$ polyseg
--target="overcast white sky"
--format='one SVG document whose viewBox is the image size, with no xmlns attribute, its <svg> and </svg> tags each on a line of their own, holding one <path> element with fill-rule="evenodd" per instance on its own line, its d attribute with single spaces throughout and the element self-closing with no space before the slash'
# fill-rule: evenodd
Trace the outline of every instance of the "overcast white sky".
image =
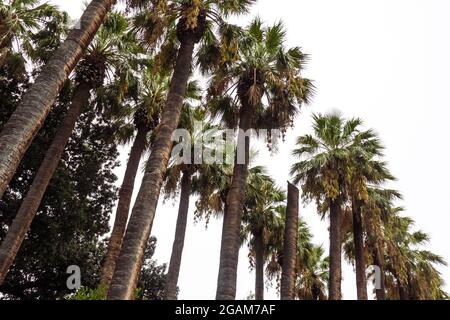
<svg viewBox="0 0 450 320">
<path fill-rule="evenodd" d="M 259 163 L 266 166 L 282 187 L 288 179 L 288 170 L 293 161 L 290 155 L 296 137 L 310 131 L 311 113 L 338 109 L 347 117 L 357 116 L 364 119 L 367 127 L 375 128 L 387 147 L 386 156 L 392 170 L 399 180 L 394 186 L 404 194 L 405 200 L 399 204 L 407 208 L 407 213 L 417 221 L 417 227 L 431 234 L 430 249 L 450 260 L 450 208 L 445 202 L 448 197 L 450 175 L 449 164 L 449 108 L 450 46 L 448 42 L 450 27 L 450 2 L 445 0 L 260 0 L 252 11 L 252 15 L 260 15 L 268 24 L 282 19 L 288 29 L 288 46 L 300 46 L 312 57 L 305 75 L 315 80 L 318 92 L 312 104 L 304 108 L 293 131 L 289 132 L 286 143 L 281 147 L 278 155 L 272 157 L 263 150 Z M 179 283 L 181 299 L 214 299 L 217 280 L 221 231 L 221 221 L 212 221 L 207 231 L 203 225 L 189 224 Z M 156 257 L 160 262 L 169 262 L 177 212 L 177 202 L 159 206 L 152 234 L 158 238 Z M 240 256 L 237 298 L 246 298 L 254 289 L 254 274 L 249 269 L 247 253 L 243 248 Z M 301 210 L 301 214 L 312 228 L 315 243 L 328 247 L 327 221 L 320 221 L 312 205 Z M 351 266 L 345 266 L 343 288 L 345 299 L 356 299 L 354 274 Z M 75 18 L 80 17 L 83 0 L 51 0 Z M 450 268 L 442 268 L 444 279 L 450 283 Z M 266 298 L 277 298 L 275 290 L 269 289 Z M 245 24 L 252 16 L 239 19 L 238 24 Z M 124 150 L 121 158 L 124 165 L 128 155 Z M 117 170 L 120 184 L 124 169 Z M 136 187 L 138 191 L 141 176 Z"/>
</svg>

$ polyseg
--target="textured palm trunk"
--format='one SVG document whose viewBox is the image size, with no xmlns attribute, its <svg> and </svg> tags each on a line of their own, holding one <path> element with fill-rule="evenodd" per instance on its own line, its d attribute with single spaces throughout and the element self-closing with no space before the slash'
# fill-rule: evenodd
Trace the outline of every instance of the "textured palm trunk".
<svg viewBox="0 0 450 320">
<path fill-rule="evenodd" d="M 356 282 L 357 292 L 357 300 L 368 300 L 367 293 L 366 266 L 364 248 L 363 227 L 362 223 L 361 206 L 361 201 L 354 200 L 352 204 L 353 226 L 353 234 L 355 253 Z"/>
<path fill-rule="evenodd" d="M 264 253 L 265 249 L 264 248 L 264 244 L 261 230 L 254 235 L 255 245 L 255 269 L 256 273 L 255 282 L 255 300 L 259 301 L 264 300 Z"/>
<path fill-rule="evenodd" d="M 12 42 L 12 35 L 8 35 L 10 36 L 6 36 L 0 43 L 0 68 L 3 67 L 6 62 L 8 56 L 11 50 Z M 0 24 L 3 22 L 1 18 L 0 19 Z M 0 36 L 2 36 L 1 33 Z"/>
<path fill-rule="evenodd" d="M 176 226 L 175 238 L 173 244 L 170 262 L 166 281 L 165 292 L 165 300 L 177 300 L 177 287 L 181 264 L 185 238 L 189 207 L 189 203 L 191 192 L 191 174 L 188 172 L 184 172 L 181 183 L 181 190 L 179 208 Z"/>
<path fill-rule="evenodd" d="M 374 262 L 380 269 L 380 281 L 381 285 L 379 289 L 376 289 L 376 296 L 377 300 L 386 300 L 385 291 L 386 293 L 385 286 L 386 281 L 385 278 L 385 271 L 384 260 L 382 250 L 381 248 L 377 248 L 374 257 Z"/>
<path fill-rule="evenodd" d="M 134 299 L 137 283 L 141 268 L 144 251 L 150 235 L 161 188 L 166 171 L 173 143 L 172 134 L 178 125 L 182 106 L 186 91 L 191 68 L 194 49 L 196 41 L 194 37 L 185 37 L 181 42 L 176 64 L 164 111 L 147 164 L 141 187 L 136 200 L 125 235 L 122 247 L 108 294 L 108 299 L 115 300 Z"/>
<path fill-rule="evenodd" d="M 295 296 L 295 268 L 297 253 L 298 230 L 299 216 L 299 191 L 297 187 L 288 182 L 288 192 L 285 227 L 284 242 L 284 250 L 281 284 L 280 292 L 281 300 L 294 300 Z"/>
<path fill-rule="evenodd" d="M 234 300 L 236 295 L 237 270 L 240 245 L 240 232 L 242 217 L 243 207 L 247 182 L 250 144 L 250 138 L 245 136 L 245 132 L 251 128 L 253 115 L 253 108 L 247 104 L 243 104 L 243 106 L 240 117 L 240 131 L 238 137 L 238 146 L 245 146 L 245 163 L 236 163 L 234 167 L 232 182 L 227 198 L 227 212 L 224 217 L 224 221 L 221 244 L 219 272 L 216 296 L 216 300 Z"/>
<path fill-rule="evenodd" d="M 226 200 L 225 198 L 224 204 L 223 215 L 222 228 L 222 234 L 224 233 L 225 223 L 224 225 L 223 221 L 225 221 L 228 210 L 228 206 L 226 202 Z"/>
<path fill-rule="evenodd" d="M 112 232 L 109 241 L 108 248 L 102 270 L 101 285 L 107 290 L 109 287 L 112 279 L 116 264 L 122 245 L 123 238 L 128 220 L 130 205 L 134 187 L 136 175 L 139 167 L 140 160 L 145 149 L 148 129 L 145 125 L 138 128 L 138 130 L 133 145 L 131 149 L 124 178 L 119 194 L 119 200 Z"/>
<path fill-rule="evenodd" d="M 0 48 L 0 68 L 4 66 L 8 57 L 10 50 L 10 48 L 6 47 L 4 48 Z"/>
<path fill-rule="evenodd" d="M 329 300 L 341 300 L 341 260 L 342 244 L 341 227 L 342 215 L 340 206 L 339 201 L 335 200 L 331 201 L 330 208 L 330 241 L 329 264 Z"/>
<path fill-rule="evenodd" d="M 91 86 L 86 83 L 80 83 L 75 90 L 70 107 L 63 122 L 56 132 L 56 136 L 48 149 L 29 190 L 13 222 L 10 227 L 6 236 L 0 247 L 0 284 L 2 283 L 10 267 L 16 256 L 28 230 L 35 216 L 50 181 L 57 168 L 64 151 L 66 145 L 74 129 L 77 120 L 82 112 L 83 108 L 88 102 L 90 95 Z"/>
<path fill-rule="evenodd" d="M 24 96 L 21 102 L 0 133 L 0 199 L 13 176 L 20 162 L 35 136 L 43 124 L 63 85 L 95 35 L 115 0 L 93 0 L 88 6 L 80 20 L 81 29 L 74 29 L 45 66 L 33 85 Z"/>
</svg>

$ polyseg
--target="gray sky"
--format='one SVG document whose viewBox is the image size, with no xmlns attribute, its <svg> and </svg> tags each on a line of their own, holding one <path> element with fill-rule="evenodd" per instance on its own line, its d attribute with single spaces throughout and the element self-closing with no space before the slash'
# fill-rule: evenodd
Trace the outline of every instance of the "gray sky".
<svg viewBox="0 0 450 320">
<path fill-rule="evenodd" d="M 450 2 L 442 0 L 260 0 L 252 11 L 252 16 L 239 19 L 236 23 L 245 24 L 255 14 L 270 24 L 282 18 L 288 31 L 288 46 L 302 46 L 303 51 L 311 55 L 311 61 L 305 75 L 315 81 L 318 91 L 313 103 L 303 109 L 294 129 L 289 132 L 286 142 L 275 157 L 262 149 L 259 163 L 266 166 L 282 187 L 288 179 L 288 169 L 294 160 L 290 155 L 296 136 L 310 132 L 311 112 L 326 112 L 338 109 L 346 116 L 363 118 L 367 127 L 373 128 L 379 133 L 387 148 L 386 157 L 392 171 L 400 180 L 393 185 L 404 194 L 405 198 L 400 204 L 406 208 L 406 214 L 416 219 L 417 227 L 431 234 L 430 249 L 450 260 L 449 206 L 444 203 L 449 191 L 450 171 L 445 164 L 449 159 L 449 135 L 450 97 L 447 93 L 450 74 L 450 46 L 448 42 Z M 181 299 L 214 299 L 217 280 L 221 231 L 221 221 L 212 221 L 207 231 L 203 224 L 197 225 L 189 224 L 179 283 Z M 170 202 L 158 207 L 152 234 L 158 238 L 156 257 L 160 262 L 169 262 L 177 212 L 177 203 Z M 246 298 L 249 293 L 254 291 L 254 274 L 249 270 L 247 251 L 243 249 L 240 255 L 237 298 Z M 301 209 L 301 214 L 311 226 L 315 242 L 328 248 L 327 222 L 319 220 L 313 205 Z M 345 299 L 356 299 L 355 278 L 352 267 L 347 265 L 344 269 L 343 293 Z M 83 0 L 51 0 L 75 18 L 80 17 Z M 450 273 L 448 268 L 442 268 L 444 279 L 449 283 Z M 277 298 L 275 289 L 268 289 L 267 298 Z M 126 149 L 121 156 L 122 164 L 126 164 L 127 154 Z M 120 181 L 124 171 L 123 166 L 117 173 Z M 139 175 L 136 191 L 141 180 Z"/>
</svg>

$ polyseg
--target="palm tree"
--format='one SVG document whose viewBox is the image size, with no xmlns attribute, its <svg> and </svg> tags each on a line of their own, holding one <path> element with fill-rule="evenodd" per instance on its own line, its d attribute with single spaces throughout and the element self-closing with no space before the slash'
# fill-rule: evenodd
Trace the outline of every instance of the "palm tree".
<svg viewBox="0 0 450 320">
<path fill-rule="evenodd" d="M 210 45 L 198 55 L 201 69 L 204 73 L 214 72 L 209 90 L 210 108 L 213 115 L 220 116 L 228 128 L 239 128 L 237 153 L 239 160 L 234 167 L 233 180 L 227 199 L 228 210 L 225 216 L 221 247 L 221 255 L 216 298 L 221 299 L 234 299 L 236 291 L 236 278 L 240 241 L 239 237 L 248 171 L 248 152 L 250 147 L 249 128 L 266 129 L 279 129 L 284 132 L 292 125 L 292 120 L 298 110 L 298 106 L 303 102 L 307 103 L 313 90 L 311 82 L 301 77 L 300 73 L 307 57 L 298 48 L 286 49 L 284 46 L 285 32 L 281 23 L 265 28 L 259 19 L 255 19 L 246 30 L 242 31 L 231 28 L 224 30 L 220 43 L 228 43 L 225 56 L 215 39 L 210 40 Z M 237 48 L 233 54 L 232 48 Z"/>
<path fill-rule="evenodd" d="M 327 295 L 326 291 L 328 279 L 328 259 L 323 257 L 324 253 L 324 249 L 320 246 L 314 246 L 308 250 L 308 254 L 298 273 L 295 290 L 297 298 L 301 300 L 327 300 Z"/>
<path fill-rule="evenodd" d="M 357 294 L 358 300 L 367 300 L 367 289 L 366 270 L 367 266 L 366 259 L 366 253 L 364 241 L 364 226 L 368 221 L 364 219 L 362 212 L 364 204 L 368 201 L 369 196 L 368 189 L 369 185 L 373 188 L 377 186 L 379 187 L 388 181 L 396 180 L 386 167 L 385 163 L 379 160 L 383 155 L 383 149 L 376 135 L 371 129 L 359 134 L 357 138 L 362 140 L 358 143 L 360 147 L 353 152 L 350 164 L 350 178 L 349 195 L 351 199 L 354 257 L 356 273 L 356 278 Z M 357 128 L 362 125 L 359 119 L 355 119 L 353 126 Z"/>
<path fill-rule="evenodd" d="M 93 0 L 88 6 L 81 18 L 81 28 L 72 30 L 67 38 L 43 69 L 33 85 L 25 95 L 13 114 L 0 133 L 0 197 L 2 196 L 26 151 L 45 120 L 59 92 L 80 59 L 101 25 L 115 0 Z"/>
<path fill-rule="evenodd" d="M 312 233 L 304 220 L 299 218 L 297 234 L 296 256 L 294 268 L 295 282 L 295 298 L 303 300 L 323 300 L 327 298 L 326 290 L 328 279 L 328 258 L 323 258 L 323 249 L 319 246 L 315 246 L 312 242 Z M 269 280 L 276 278 L 279 283 L 283 262 L 284 264 L 284 236 L 283 232 L 286 224 L 286 207 L 283 206 L 278 208 L 278 222 L 273 229 L 268 246 L 268 250 L 271 255 L 271 258 L 266 270 Z"/>
<path fill-rule="evenodd" d="M 187 169 L 182 170 L 182 176 L 180 184 L 180 190 L 181 188 L 177 221 L 176 224 L 175 236 L 173 244 L 165 288 L 165 300 L 177 300 L 177 289 L 179 274 L 181 266 L 182 255 L 184 246 L 185 237 L 189 207 L 190 198 L 192 191 L 192 172 Z"/>
<path fill-rule="evenodd" d="M 200 146 L 204 149 L 209 147 L 203 140 L 203 133 L 216 130 L 219 134 L 218 128 L 208 124 L 204 110 L 197 108 L 193 109 L 188 105 L 184 105 L 183 112 L 179 127 L 189 132 L 191 137 L 190 141 L 183 141 L 184 147 L 191 149 L 190 164 L 183 161 L 174 161 L 167 171 L 167 178 L 164 190 L 166 197 L 174 197 L 177 192 L 179 183 L 180 195 L 179 208 L 174 240 L 165 289 L 165 299 L 174 301 L 177 297 L 177 287 L 185 238 L 190 199 L 191 194 L 194 192 L 192 179 L 206 175 L 210 177 L 211 172 L 217 172 L 216 164 L 196 164 L 195 158 L 195 146 Z M 195 86 L 196 90 L 190 90 L 194 93 L 200 90 Z M 195 127 L 201 123 L 201 127 Z"/>
<path fill-rule="evenodd" d="M 281 281 L 281 287 L 280 294 L 282 300 L 293 300 L 295 297 L 294 288 L 295 290 L 295 271 L 297 252 L 299 216 L 299 191 L 295 186 L 288 182 L 288 192 L 285 227 L 284 240 L 284 248 L 283 267 Z"/>
<path fill-rule="evenodd" d="M 206 171 L 201 175 L 195 176 L 193 179 L 192 186 L 194 194 L 198 196 L 196 203 L 195 219 L 200 220 L 204 219 L 207 226 L 212 216 L 213 217 L 219 217 L 224 216 L 227 210 L 226 198 L 231 184 L 232 172 L 233 167 L 225 163 L 223 166 L 210 166 L 208 171 Z"/>
<path fill-rule="evenodd" d="M 285 203 L 286 197 L 285 192 L 276 186 L 274 181 L 263 172 L 257 175 L 251 174 L 249 179 L 243 218 L 244 224 L 243 235 L 246 239 L 250 237 L 248 240 L 251 254 L 251 263 L 254 267 L 256 272 L 255 283 L 255 300 L 264 300 L 264 266 L 268 256 L 269 242 L 273 232 L 277 232 L 278 218 L 277 208 Z"/>
<path fill-rule="evenodd" d="M 248 242 L 250 249 L 250 264 L 255 267 L 256 274 L 255 283 L 256 300 L 263 300 L 264 282 L 263 267 L 271 252 L 278 247 L 279 240 L 284 228 L 284 221 L 279 220 L 281 211 L 285 214 L 285 206 L 275 205 L 285 198 L 284 192 L 274 186 L 274 181 L 268 176 L 265 167 L 256 166 L 249 169 L 247 188 L 248 195 L 245 205 L 244 224 L 241 229 L 240 237 L 241 243 Z M 198 197 L 195 214 L 197 220 L 205 219 L 208 224 L 211 217 L 225 216 L 227 209 L 227 195 L 231 185 L 233 173 L 233 167 L 227 163 L 220 166 L 209 166 L 207 170 L 193 179 L 193 190 Z M 229 146 L 228 152 L 234 152 L 236 146 Z M 256 151 L 251 151 L 251 159 L 257 155 Z M 265 191 L 264 195 L 260 191 Z"/>
<path fill-rule="evenodd" d="M 197 175 L 193 180 L 193 190 L 198 199 L 196 203 L 195 220 L 204 220 L 207 226 L 212 216 L 218 218 L 224 217 L 228 210 L 227 205 L 227 197 L 231 184 L 233 176 L 233 165 L 235 157 L 236 146 L 235 141 L 229 142 L 224 145 L 224 154 L 227 157 L 222 165 L 214 166 L 207 166 L 209 170 L 205 170 L 202 175 Z M 258 166 L 254 166 L 249 169 L 247 188 L 250 188 L 250 181 L 260 179 L 270 179 L 264 167 Z M 258 153 L 256 150 L 250 150 L 250 163 L 257 157 Z"/>
<path fill-rule="evenodd" d="M 389 239 L 388 241 L 392 244 L 388 263 L 387 267 L 394 277 L 395 283 L 389 283 L 387 287 L 389 288 L 388 295 L 392 299 L 398 298 L 402 300 L 427 300 L 444 299 L 449 298 L 443 289 L 444 282 L 439 271 L 437 270 L 436 266 L 446 266 L 447 264 L 443 258 L 427 250 L 423 250 L 419 247 L 429 242 L 429 236 L 425 233 L 421 231 L 412 231 L 414 221 L 408 217 L 401 216 L 402 209 L 396 209 L 394 214 L 390 217 L 390 222 L 386 225 Z"/>
<path fill-rule="evenodd" d="M 377 265 L 380 269 L 380 281 L 381 287 L 375 290 L 377 300 L 386 300 L 385 289 L 386 279 L 385 256 L 387 249 L 387 238 L 384 226 L 389 220 L 394 213 L 393 206 L 394 201 L 402 198 L 400 193 L 394 190 L 384 189 L 377 187 L 371 186 L 366 188 L 367 192 L 367 198 L 361 208 L 361 213 L 364 219 L 363 230 L 366 239 L 365 254 L 367 257 L 367 265 Z M 354 251 L 355 246 L 353 241 L 344 245 L 346 254 L 349 257 L 353 260 L 355 259 Z M 377 279 L 373 278 L 374 282 Z"/>
<path fill-rule="evenodd" d="M 440 256 L 427 250 L 414 250 L 411 255 L 411 267 L 409 277 L 409 294 L 411 300 L 449 300 L 449 295 L 444 290 L 445 282 L 437 268 L 447 266 L 447 262 Z"/>
<path fill-rule="evenodd" d="M 14 44 L 18 46 L 20 50 L 30 56 L 34 56 L 32 44 L 32 37 L 39 29 L 44 27 L 52 19 L 62 18 L 66 21 L 66 14 L 59 12 L 55 6 L 45 3 L 39 5 L 39 0 L 9 0 L 8 3 L 0 3 L 0 67 L 2 67 L 6 61 L 9 54 L 13 49 Z"/>
<path fill-rule="evenodd" d="M 149 6 L 152 18 L 160 14 L 177 22 L 176 35 L 180 44 L 169 91 L 159 127 L 155 139 L 135 205 L 132 211 L 113 279 L 108 295 L 108 299 L 132 299 L 135 295 L 135 291 L 142 262 L 142 258 L 147 240 L 150 234 L 159 196 L 169 159 L 172 146 L 171 138 L 173 131 L 177 128 L 191 70 L 195 44 L 201 40 L 213 20 L 223 23 L 220 17 L 232 14 L 246 13 L 253 0 L 213 1 L 207 0 L 172 1 L 166 5 L 162 5 L 158 2 L 156 7 L 153 2 L 136 0 L 129 2 L 136 7 Z"/>
<path fill-rule="evenodd" d="M 131 148 L 122 184 L 119 193 L 119 198 L 112 232 L 108 244 L 108 248 L 102 270 L 101 284 L 106 291 L 109 288 L 113 275 L 117 259 L 119 255 L 128 218 L 131 201 L 137 172 L 142 155 L 149 146 L 148 136 L 150 132 L 154 132 L 158 125 L 161 112 L 165 102 L 169 85 L 169 78 L 161 74 L 155 74 L 151 62 L 138 77 L 131 77 L 128 90 L 127 100 L 131 100 L 132 105 L 125 109 L 125 115 L 119 113 L 119 124 L 122 117 L 131 120 L 131 123 L 127 123 L 118 129 L 118 140 L 123 143 L 128 143 L 134 136 L 134 141 Z M 113 90 L 113 94 L 116 95 L 117 90 Z"/>
<path fill-rule="evenodd" d="M 293 151 L 293 155 L 299 158 L 300 162 L 293 165 L 291 170 L 295 183 L 301 183 L 305 200 L 315 200 L 318 206 L 319 213 L 324 214 L 329 210 L 330 226 L 330 261 L 329 284 L 329 300 L 336 300 L 341 298 L 341 260 L 343 235 L 341 231 L 343 214 L 342 207 L 348 199 L 348 195 L 351 183 L 351 165 L 364 148 L 371 150 L 368 146 L 373 146 L 373 135 L 371 131 L 358 131 L 361 121 L 357 119 L 346 120 L 338 114 L 321 115 L 313 115 L 313 127 L 314 135 L 307 135 L 299 137 L 297 143 L 298 148 Z"/>
<path fill-rule="evenodd" d="M 63 122 L 58 129 L 54 140 L 47 151 L 30 188 L 0 248 L 0 283 L 2 282 L 9 268 L 15 257 L 37 211 L 49 183 L 57 167 L 77 121 L 85 106 L 89 101 L 92 90 L 101 86 L 109 69 L 115 67 L 122 66 L 124 62 L 136 49 L 127 33 L 128 25 L 126 19 L 119 14 L 115 13 L 108 16 L 106 23 L 101 29 L 77 68 L 75 80 L 76 86 L 74 90 L 71 103 Z"/>
</svg>

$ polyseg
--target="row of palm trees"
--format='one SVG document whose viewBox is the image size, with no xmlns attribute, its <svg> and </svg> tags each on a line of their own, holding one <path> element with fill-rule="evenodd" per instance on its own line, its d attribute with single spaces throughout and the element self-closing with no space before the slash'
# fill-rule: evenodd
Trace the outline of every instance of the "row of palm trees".
<svg viewBox="0 0 450 320">
<path fill-rule="evenodd" d="M 395 190 L 388 189 L 387 185 L 396 179 L 388 170 L 383 158 L 383 148 L 378 137 L 373 130 L 362 130 L 362 121 L 358 119 L 346 119 L 338 114 L 314 115 L 313 120 L 313 135 L 306 135 L 298 138 L 297 147 L 293 153 L 300 161 L 293 165 L 291 172 L 294 176 L 294 181 L 301 184 L 305 201 L 314 200 L 321 215 L 328 214 L 330 221 L 330 250 L 329 299 L 337 299 L 341 298 L 341 257 L 343 248 L 346 257 L 355 264 L 357 295 L 360 300 L 367 299 L 366 269 L 372 265 L 379 266 L 381 273 L 381 288 L 377 288 L 376 293 L 378 299 L 394 299 L 399 297 L 403 299 L 439 299 L 446 298 L 446 294 L 442 291 L 443 280 L 435 267 L 446 264 L 442 258 L 432 253 L 426 259 L 423 251 L 414 247 L 411 242 L 407 245 L 409 253 L 402 252 L 401 245 L 408 238 L 418 236 L 422 240 L 414 244 L 422 244 L 429 239 L 424 233 L 411 230 L 412 220 L 401 215 L 403 210 L 395 207 L 395 201 L 401 198 L 401 194 Z M 418 261 L 412 263 L 415 249 L 423 259 L 421 263 L 427 265 L 429 275 L 433 274 L 428 283 L 422 283 L 421 290 L 435 293 L 425 296 L 415 293 L 411 281 L 415 281 L 411 275 L 415 273 L 406 266 L 411 262 L 410 267 Z M 400 227 L 404 222 L 408 226 Z M 400 229 L 406 232 L 400 235 Z"/>
<path fill-rule="evenodd" d="M 310 102 L 315 90 L 312 81 L 303 77 L 302 71 L 309 58 L 298 47 L 285 48 L 286 33 L 281 22 L 268 27 L 257 17 L 245 29 L 225 22 L 228 16 L 248 13 L 254 0 L 127 0 L 127 14 L 110 11 L 115 1 L 93 0 L 87 7 L 81 19 L 80 28 L 72 30 L 40 71 L 33 84 L 0 134 L 0 197 L 5 190 L 34 136 L 38 131 L 70 74 L 74 73 L 71 105 L 0 248 L 0 283 L 3 281 L 25 237 L 78 119 L 85 108 L 95 105 L 104 116 L 110 118 L 113 137 L 120 143 L 132 143 L 101 278 L 101 287 L 110 299 L 133 299 L 161 191 L 169 198 L 180 190 L 179 211 L 165 293 L 166 299 L 176 299 L 190 198 L 196 196 L 197 217 L 209 219 L 212 214 L 224 216 L 216 299 L 234 299 L 236 295 L 237 266 L 240 247 L 246 242 L 249 247 L 251 264 L 256 270 L 255 299 L 264 299 L 264 278 L 280 280 L 281 299 L 341 299 L 341 252 L 355 264 L 358 299 L 367 299 L 366 269 L 370 265 L 378 265 L 382 272 L 382 288 L 376 290 L 377 299 L 440 299 L 446 297 L 436 265 L 445 263 L 441 257 L 417 248 L 428 239 L 424 233 L 412 231 L 412 220 L 404 217 L 394 203 L 400 196 L 397 191 L 386 189 L 385 183 L 395 180 L 383 161 L 383 147 L 373 130 L 363 130 L 360 119 L 345 119 L 338 114 L 314 115 L 313 134 L 300 137 L 293 155 L 298 158 L 291 171 L 294 183 L 301 188 L 303 201 L 315 201 L 318 213 L 330 219 L 330 257 L 325 259 L 323 249 L 311 243 L 311 234 L 303 221 L 299 220 L 299 190 L 289 183 L 287 195 L 261 167 L 251 167 L 250 137 L 244 134 L 249 129 L 278 129 L 283 136 L 292 125 L 301 106 Z M 186 129 L 195 137 L 194 122 L 204 123 L 204 130 L 218 128 L 240 129 L 236 142 L 245 146 L 245 163 L 191 165 L 171 161 L 172 133 L 178 128 Z M 39 51 L 39 43 L 31 44 L 34 32 L 56 17 L 64 16 L 53 7 L 29 0 L 14 0 L 0 7 L 0 35 L 5 64 L 22 46 L 31 48 L 24 53 Z M 149 151 L 141 186 L 130 215 L 131 200 L 140 160 Z M 193 77 L 196 66 L 208 82 L 205 96 Z M 236 146 L 227 146 L 228 154 L 235 154 Z M 15 36 L 18 47 L 5 40 Z M 268 135 L 267 143 L 277 138 Z M 67 19 L 58 18 L 63 25 Z"/>
</svg>

